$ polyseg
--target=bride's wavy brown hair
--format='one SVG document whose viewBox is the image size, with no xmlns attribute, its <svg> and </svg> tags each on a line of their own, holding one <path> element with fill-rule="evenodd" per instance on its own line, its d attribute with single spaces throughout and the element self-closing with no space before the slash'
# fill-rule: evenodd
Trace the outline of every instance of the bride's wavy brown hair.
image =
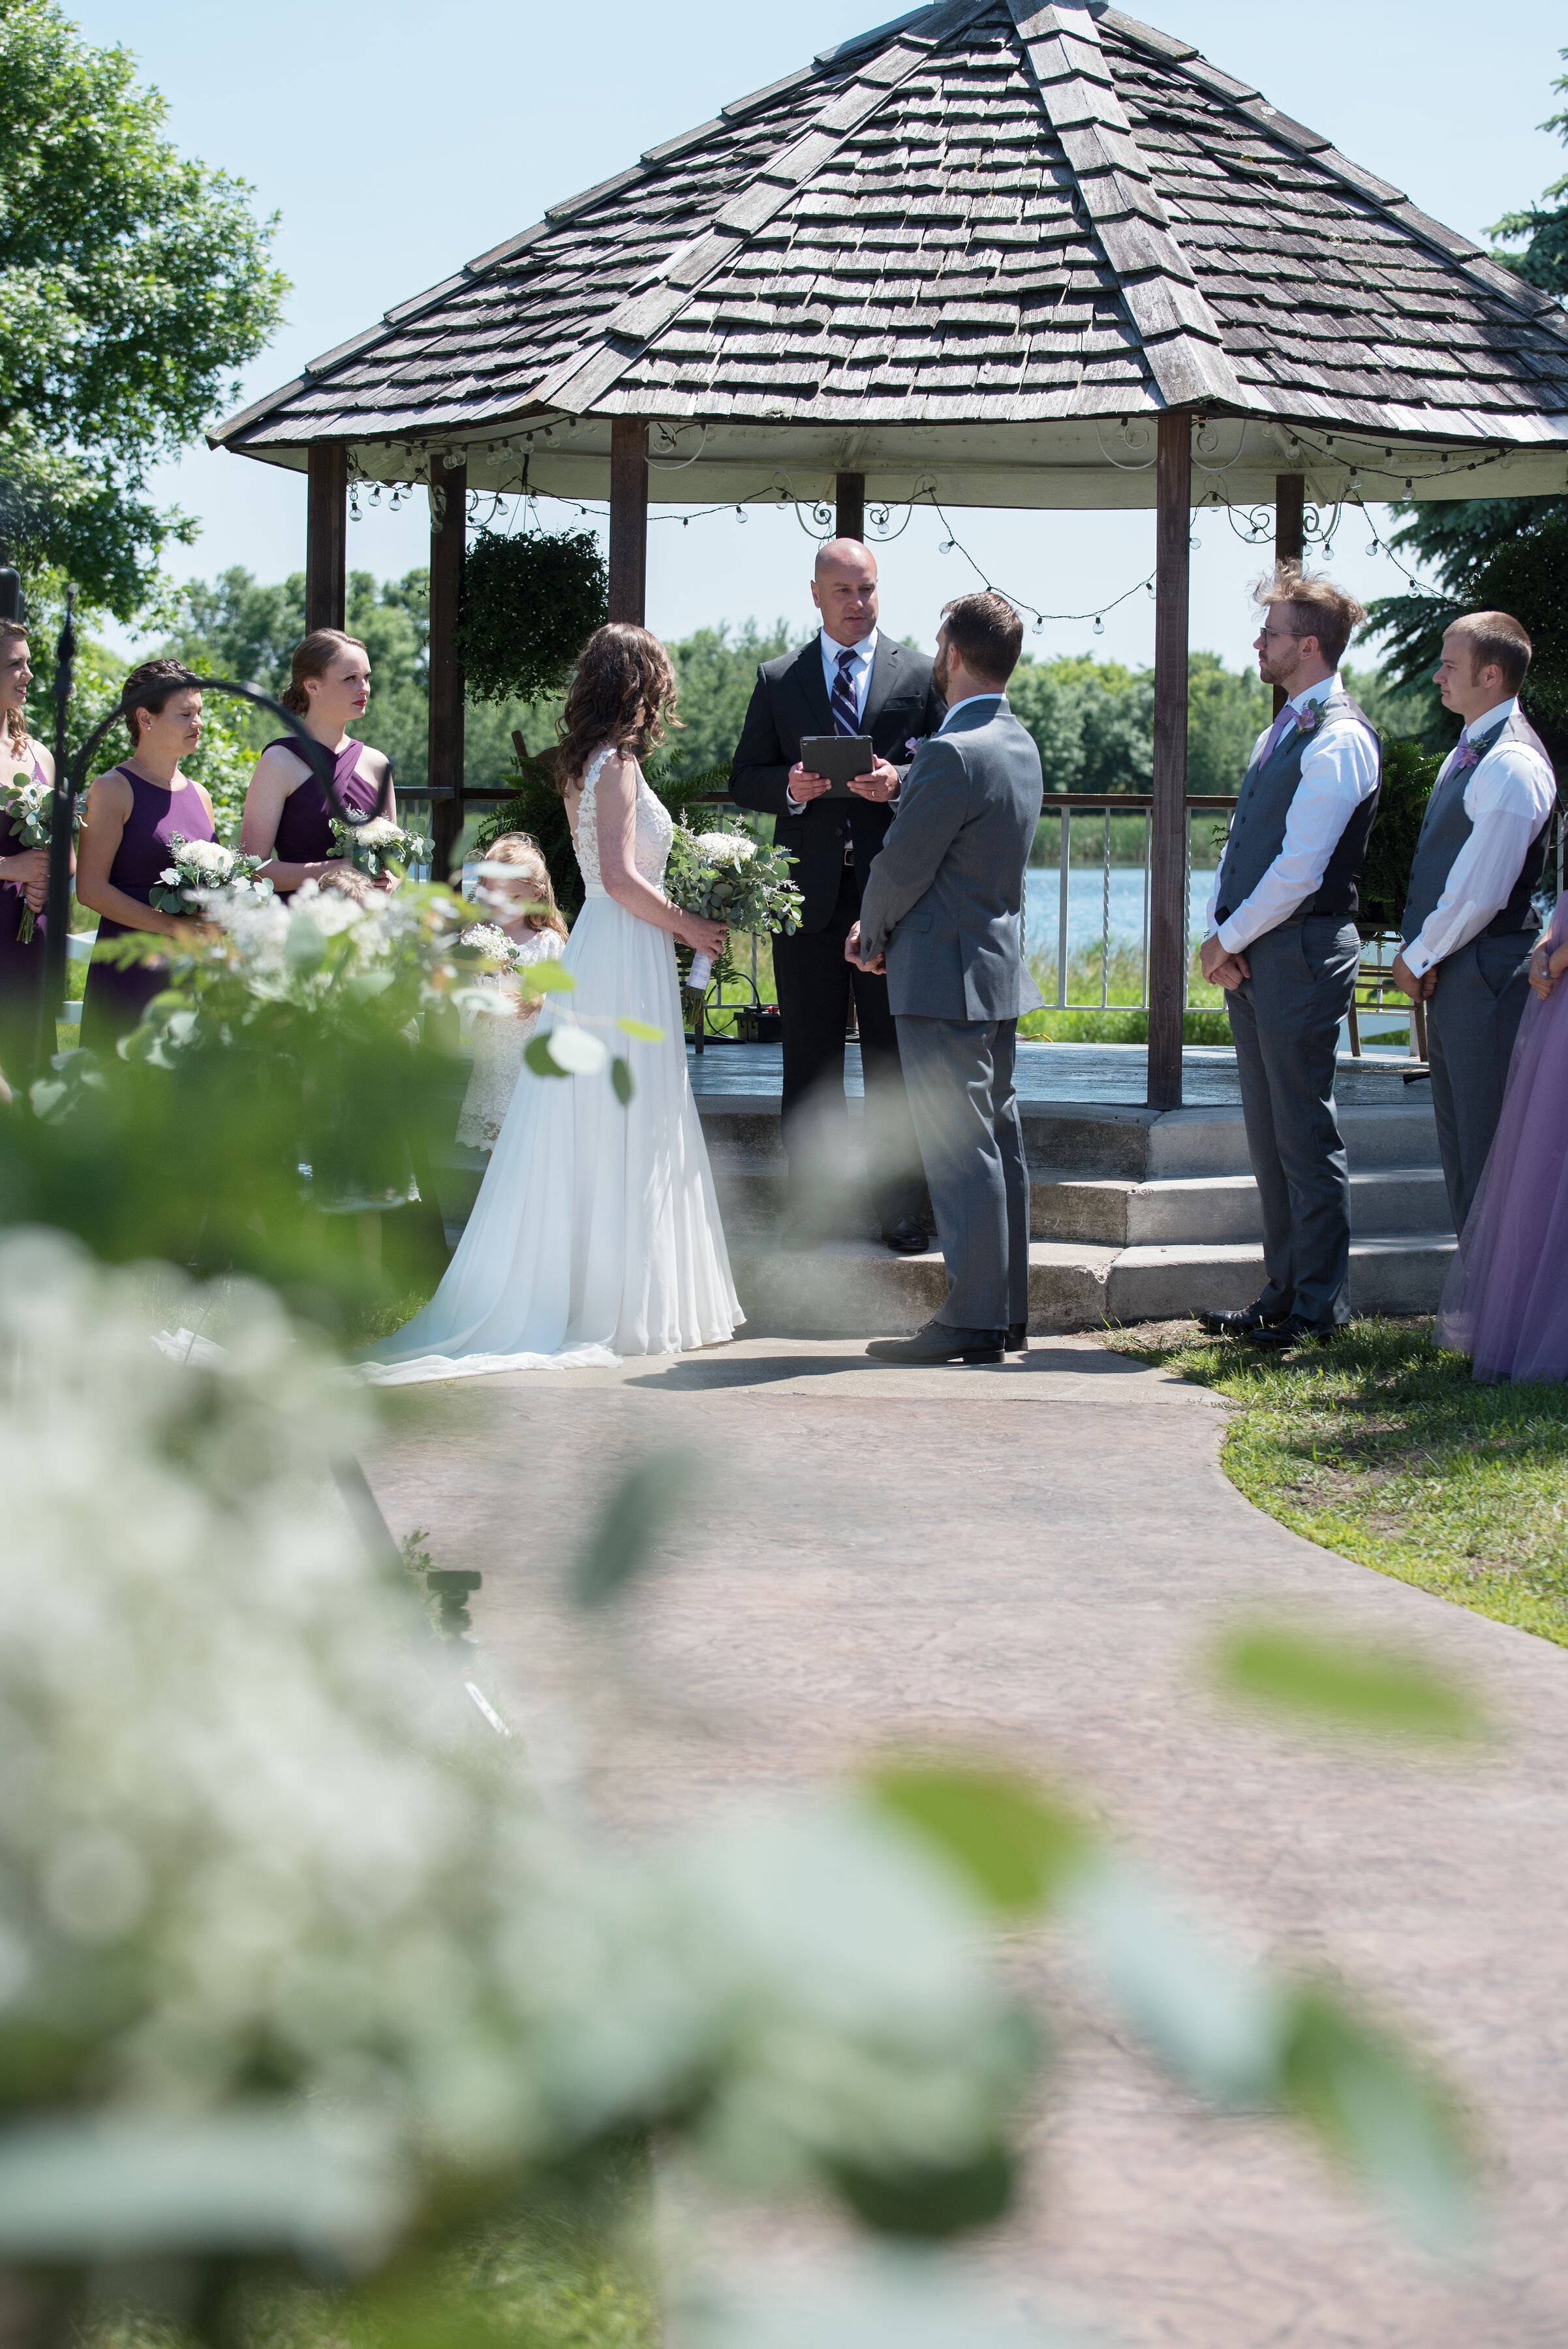
<svg viewBox="0 0 1568 2349">
<path fill-rule="evenodd" d="M 584 647 L 558 728 L 559 743 L 555 761 L 556 781 L 563 792 L 582 775 L 594 754 L 607 744 L 638 758 L 663 740 L 666 723 L 676 727 L 677 681 L 667 650 L 654 635 L 637 625 L 612 622 L 597 629 Z"/>
</svg>

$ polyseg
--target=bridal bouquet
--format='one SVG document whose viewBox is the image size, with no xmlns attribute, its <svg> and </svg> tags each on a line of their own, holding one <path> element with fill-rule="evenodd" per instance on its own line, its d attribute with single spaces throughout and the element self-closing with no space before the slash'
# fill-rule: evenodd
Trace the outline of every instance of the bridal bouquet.
<svg viewBox="0 0 1568 2349">
<path fill-rule="evenodd" d="M 764 845 L 739 827 L 693 833 L 683 824 L 676 824 L 666 874 L 666 890 L 679 908 L 750 935 L 791 935 L 799 926 L 802 895 L 791 878 L 791 861 L 785 850 Z M 699 953 L 693 959 L 686 985 L 692 992 L 704 992 L 712 974 L 711 957 Z"/>
<path fill-rule="evenodd" d="M 202 900 L 218 890 L 250 889 L 261 895 L 271 895 L 272 883 L 254 879 L 265 860 L 226 848 L 214 842 L 187 842 L 178 833 L 171 841 L 171 864 L 161 871 L 149 892 L 149 903 L 154 909 L 173 915 L 189 915 L 198 910 Z"/>
<path fill-rule="evenodd" d="M 373 879 L 400 876 L 405 869 L 429 861 L 432 844 L 426 836 L 400 826 L 388 818 L 379 817 L 350 823 L 332 817 L 331 827 L 337 847 L 350 858 L 356 868 Z"/>
<path fill-rule="evenodd" d="M 21 846 L 30 849 L 47 848 L 50 843 L 54 793 L 53 785 L 32 777 L 16 782 L 0 793 L 0 811 L 10 818 Z M 36 931 L 36 917 L 31 905 L 25 906 L 17 935 L 20 943 L 31 942 Z"/>
</svg>

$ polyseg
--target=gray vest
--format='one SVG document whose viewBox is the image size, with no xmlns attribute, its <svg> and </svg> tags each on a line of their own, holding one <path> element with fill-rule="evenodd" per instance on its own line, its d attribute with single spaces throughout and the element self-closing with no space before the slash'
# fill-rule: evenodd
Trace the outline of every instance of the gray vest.
<svg viewBox="0 0 1568 2349">
<path fill-rule="evenodd" d="M 1402 937 L 1407 945 L 1415 939 L 1440 901 L 1455 860 L 1471 835 L 1473 825 L 1464 803 L 1469 783 L 1491 751 L 1505 741 L 1521 741 L 1534 750 L 1552 771 L 1543 744 L 1517 708 L 1485 740 L 1481 755 L 1473 767 L 1449 767 L 1430 795 L 1417 845 L 1401 925 Z M 1484 936 L 1518 935 L 1535 927 L 1531 904 L 1543 871 L 1551 812 L 1528 851 L 1507 903 L 1487 926 Z"/>
<path fill-rule="evenodd" d="M 1329 722 L 1349 717 L 1366 729 L 1380 754 L 1380 743 L 1370 720 L 1343 688 L 1337 686 L 1324 698 L 1317 728 L 1288 730 L 1267 759 L 1255 755 L 1243 781 L 1220 872 L 1216 905 L 1216 922 L 1227 921 L 1253 892 L 1282 848 L 1288 817 L 1300 781 L 1304 754 L 1318 733 Z M 1359 908 L 1356 886 L 1378 801 L 1380 784 L 1351 815 L 1334 848 L 1317 894 L 1288 917 L 1293 922 L 1313 913 L 1353 916 Z"/>
</svg>

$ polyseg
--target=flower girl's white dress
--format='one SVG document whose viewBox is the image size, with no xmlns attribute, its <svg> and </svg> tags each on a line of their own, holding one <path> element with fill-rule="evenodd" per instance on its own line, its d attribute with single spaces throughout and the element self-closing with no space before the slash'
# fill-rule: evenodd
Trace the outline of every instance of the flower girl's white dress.
<svg viewBox="0 0 1568 2349">
<path fill-rule="evenodd" d="M 434 1299 L 399 1334 L 374 1349 L 364 1375 L 388 1384 L 533 1368 L 613 1367 L 620 1356 L 674 1353 L 727 1340 L 741 1322 L 707 1154 L 689 1081 L 673 937 L 612 900 L 600 882 L 596 791 L 607 747 L 587 767 L 573 838 L 587 896 L 562 958 L 576 987 L 565 1002 L 581 1015 L 641 1019 L 662 1030 L 661 1042 L 614 1040 L 629 1057 L 636 1092 L 623 1109 L 605 1074 L 559 1079 L 523 1073 L 466 1229 Z M 671 817 L 639 773 L 634 856 L 639 875 L 660 888 L 672 834 Z M 538 1033 L 566 1015 L 547 999 Z"/>
</svg>

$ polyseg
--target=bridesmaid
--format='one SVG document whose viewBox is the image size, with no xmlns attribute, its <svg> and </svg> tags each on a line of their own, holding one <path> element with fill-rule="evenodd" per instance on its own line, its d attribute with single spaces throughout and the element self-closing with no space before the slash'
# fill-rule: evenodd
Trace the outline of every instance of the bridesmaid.
<svg viewBox="0 0 1568 2349">
<path fill-rule="evenodd" d="M 1435 1335 L 1439 1344 L 1472 1357 L 1474 1379 L 1482 1383 L 1563 1381 L 1568 1372 L 1568 896 L 1565 892 L 1530 960 L 1529 978 L 1534 999 L 1526 1005 L 1513 1051 L 1500 1123 L 1442 1298 Z"/>
<path fill-rule="evenodd" d="M 204 788 L 182 777 L 179 761 L 198 750 L 202 725 L 202 696 L 192 672 L 170 658 L 146 662 L 126 679 L 125 717 L 133 749 L 130 759 L 93 782 L 87 797 L 78 854 L 77 894 L 79 903 L 99 915 L 99 941 L 140 930 L 174 937 L 188 926 L 181 918 L 151 908 L 149 893 L 168 859 L 174 834 L 189 842 L 212 842 L 216 834 L 211 802 Z M 94 957 L 88 971 L 81 1030 L 82 1045 L 105 1056 L 139 1024 L 147 1005 L 167 982 L 161 961 L 119 968 Z"/>
<path fill-rule="evenodd" d="M 243 852 L 268 860 L 262 869 L 281 895 L 294 893 L 307 880 L 339 885 L 353 876 L 352 864 L 342 856 L 334 837 L 323 789 L 286 735 L 264 749 L 247 789 L 241 835 Z M 306 731 L 336 756 L 336 791 L 349 808 L 367 815 L 374 813 L 389 766 L 385 756 L 348 734 L 349 722 L 362 718 L 369 698 L 370 667 L 364 644 L 337 629 L 322 628 L 306 635 L 293 653 L 291 683 L 281 697 L 285 707 L 300 716 Z M 397 814 L 389 796 L 385 813 L 394 822 Z"/>
<path fill-rule="evenodd" d="M 45 923 L 43 914 L 47 877 L 47 851 L 19 844 L 10 816 L 0 812 L 0 1071 L 16 1086 L 35 1066 L 40 1048 Z M 24 707 L 32 675 L 26 631 L 17 622 L 0 622 L 0 784 L 55 779 L 52 757 L 28 734 Z M 34 912 L 36 926 L 31 941 L 19 935 L 27 908 Z"/>
</svg>

